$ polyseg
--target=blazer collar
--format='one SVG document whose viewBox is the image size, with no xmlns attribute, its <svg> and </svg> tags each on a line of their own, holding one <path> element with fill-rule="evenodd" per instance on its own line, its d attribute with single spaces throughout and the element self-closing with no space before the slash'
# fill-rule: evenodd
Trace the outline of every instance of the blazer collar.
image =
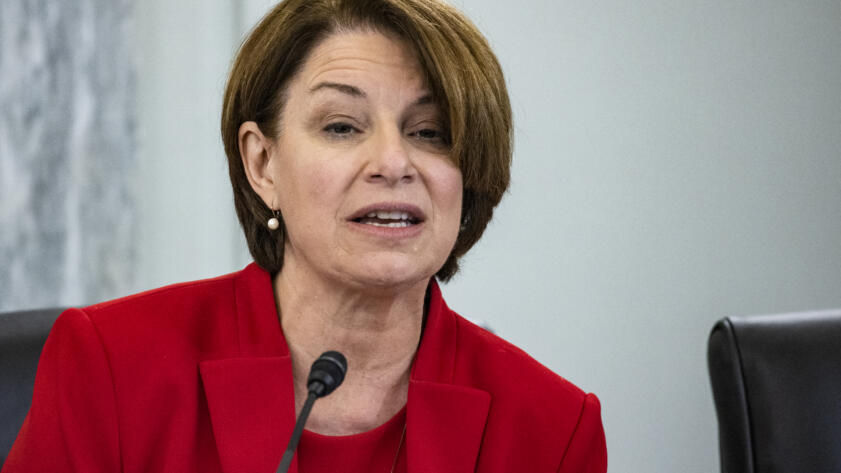
<svg viewBox="0 0 841 473">
<path fill-rule="evenodd" d="M 291 361 L 276 311 L 270 275 L 252 263 L 235 277 L 235 290 L 238 331 L 236 339 L 239 356 L 226 359 L 201 361 L 199 368 L 222 467 L 225 473 L 274 473 L 296 422 Z M 438 285 L 432 280 L 429 287 L 429 306 L 423 336 L 412 369 L 408 394 L 406 447 L 410 473 L 442 472 L 467 473 L 474 472 L 491 398 L 487 392 L 470 387 L 455 385 L 457 320 L 444 302 Z M 297 459 L 291 464 L 290 473 L 297 473 Z"/>
<path fill-rule="evenodd" d="M 291 361 L 276 308 L 270 274 L 253 263 L 234 276 L 234 289 L 236 333 L 222 343 L 228 345 L 222 352 L 232 353 L 231 358 L 200 361 L 199 368 L 221 464 L 224 473 L 274 473 L 279 463 L 295 424 L 295 408 Z M 297 464 L 294 460 L 289 472 L 297 472 Z"/>
</svg>

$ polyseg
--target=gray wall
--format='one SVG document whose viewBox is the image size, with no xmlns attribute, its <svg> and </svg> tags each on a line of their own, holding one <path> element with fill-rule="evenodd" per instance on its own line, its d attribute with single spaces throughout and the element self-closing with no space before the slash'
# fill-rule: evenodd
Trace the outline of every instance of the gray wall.
<svg viewBox="0 0 841 473">
<path fill-rule="evenodd" d="M 135 236 L 136 212 L 134 186 L 136 150 L 135 65 L 132 45 L 133 33 L 132 0 L 3 0 L 0 4 L 0 311 L 81 303 L 116 296 L 134 288 Z"/>
<path fill-rule="evenodd" d="M 463 275 L 445 291 L 453 307 L 463 312 L 488 319 L 499 332 L 601 399 L 612 472 L 708 472 L 717 470 L 716 428 L 705 364 L 705 341 L 714 320 L 727 315 L 841 307 L 841 2 L 619 1 L 528 2 L 528 8 L 477 0 L 463 0 L 466 11 L 489 36 L 506 70 L 516 114 L 517 142 L 512 189 L 489 232 L 467 264 Z"/>
<path fill-rule="evenodd" d="M 239 43 L 241 31 L 237 21 L 237 0 L 200 1 L 145 0 L 137 4 L 138 41 L 139 173 L 135 176 L 143 195 L 139 200 L 138 288 L 151 288 L 167 283 L 217 275 L 238 269 L 246 263 L 247 251 L 236 221 L 219 128 L 222 96 L 228 66 Z"/>
<path fill-rule="evenodd" d="M 450 304 L 461 313 L 490 322 L 497 332 L 602 400 L 611 466 L 613 472 L 708 472 L 717 470 L 715 421 L 705 367 L 705 341 L 713 321 L 725 315 L 841 307 L 841 63 L 841 2 L 618 1 L 498 3 L 479 0 L 456 0 L 488 36 L 506 71 L 516 117 L 517 141 L 512 187 L 484 238 L 465 261 L 463 273 L 443 289 Z M 136 290 L 236 270 L 249 261 L 234 218 L 218 128 L 219 105 L 228 63 L 245 30 L 266 10 L 266 0 L 209 2 L 150 0 L 137 3 L 138 107 L 138 170 L 132 177 L 138 192 Z"/>
</svg>

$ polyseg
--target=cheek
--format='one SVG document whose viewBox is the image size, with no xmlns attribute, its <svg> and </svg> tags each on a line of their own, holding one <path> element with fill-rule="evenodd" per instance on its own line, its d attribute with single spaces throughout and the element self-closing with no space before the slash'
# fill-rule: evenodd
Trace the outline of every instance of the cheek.
<svg viewBox="0 0 841 473">
<path fill-rule="evenodd" d="M 461 218 L 463 191 L 462 175 L 458 168 L 448 164 L 436 170 L 430 181 L 432 185 L 433 198 L 438 209 L 442 216 L 446 221 L 449 230 L 457 234 Z"/>
<path fill-rule="evenodd" d="M 338 176 L 330 172 L 330 167 L 325 165 L 313 166 L 303 175 L 301 183 L 305 183 L 305 190 L 312 202 L 320 202 L 326 200 L 330 200 L 337 191 Z"/>
<path fill-rule="evenodd" d="M 287 217 L 286 222 L 288 227 L 305 226 L 309 228 L 317 227 L 322 231 L 326 219 L 334 217 L 337 213 L 343 192 L 342 181 L 336 166 L 332 166 L 327 163 L 311 162 L 287 167 L 284 171 L 284 175 L 281 179 L 282 184 L 278 192 L 282 210 Z M 289 228 L 291 232 L 297 229 Z"/>
</svg>

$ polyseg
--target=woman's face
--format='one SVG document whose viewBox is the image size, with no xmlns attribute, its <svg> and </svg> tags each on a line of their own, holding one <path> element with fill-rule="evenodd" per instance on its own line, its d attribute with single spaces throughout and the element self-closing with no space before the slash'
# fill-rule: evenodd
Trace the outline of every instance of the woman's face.
<svg viewBox="0 0 841 473">
<path fill-rule="evenodd" d="M 274 183 L 273 202 L 266 202 L 281 210 L 287 231 L 283 266 L 313 272 L 335 283 L 366 288 L 399 288 L 427 281 L 443 264 L 454 246 L 459 230 L 462 201 L 462 175 L 450 159 L 443 119 L 425 84 L 423 72 L 411 49 L 397 40 L 373 32 L 348 32 L 331 35 L 312 51 L 299 73 L 289 82 L 277 140 L 270 147 L 266 171 Z"/>
</svg>

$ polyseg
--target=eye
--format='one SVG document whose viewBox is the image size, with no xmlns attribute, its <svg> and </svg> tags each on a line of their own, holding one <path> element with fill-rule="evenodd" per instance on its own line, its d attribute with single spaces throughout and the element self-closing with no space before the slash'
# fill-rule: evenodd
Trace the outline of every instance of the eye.
<svg viewBox="0 0 841 473">
<path fill-rule="evenodd" d="M 329 134 L 337 136 L 347 136 L 360 131 L 352 125 L 344 122 L 336 122 L 327 125 L 322 129 Z"/>
<path fill-rule="evenodd" d="M 409 136 L 414 137 L 423 142 L 443 147 L 449 145 L 449 135 L 440 129 L 436 128 L 425 128 L 409 133 Z"/>
<path fill-rule="evenodd" d="M 443 133 L 437 130 L 433 129 L 424 129 L 417 132 L 416 131 L 416 135 L 423 139 L 430 140 L 443 139 Z"/>
</svg>

